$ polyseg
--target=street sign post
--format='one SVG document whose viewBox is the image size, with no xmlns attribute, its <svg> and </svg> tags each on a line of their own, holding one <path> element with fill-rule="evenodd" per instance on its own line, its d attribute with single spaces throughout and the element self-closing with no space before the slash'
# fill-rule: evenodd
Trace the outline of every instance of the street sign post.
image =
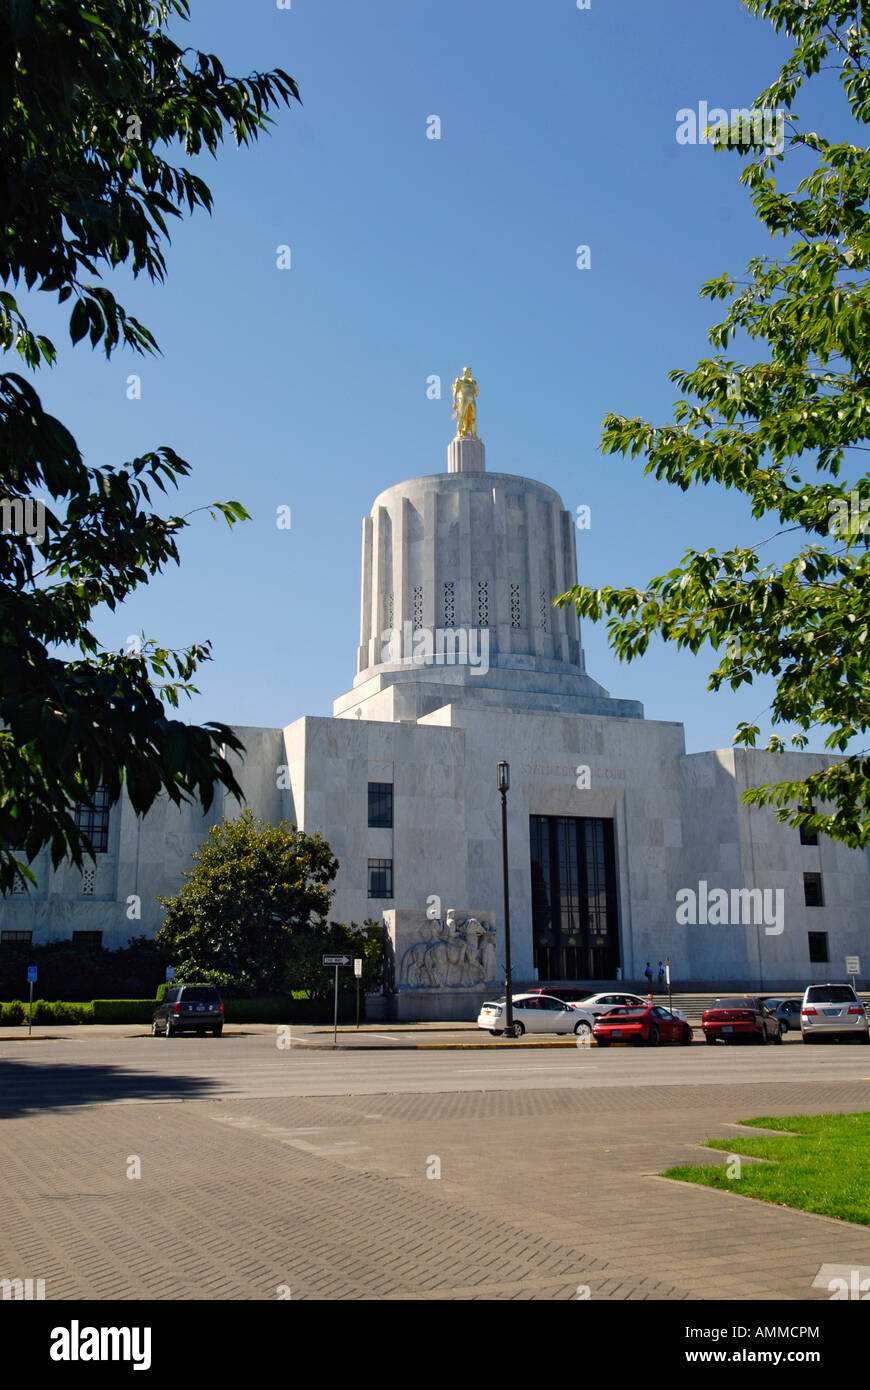
<svg viewBox="0 0 870 1390">
<path fill-rule="evenodd" d="M 861 974 L 860 959 L 858 956 L 850 956 L 845 958 L 846 973 L 852 977 L 852 985 L 854 990 L 856 987 L 856 981 L 855 977 Z"/>
<path fill-rule="evenodd" d="M 37 966 L 27 966 L 27 979 L 29 986 L 29 1001 L 28 1024 L 28 1034 L 32 1034 L 32 1015 L 33 993 L 33 985 L 37 978 Z"/>
<path fill-rule="evenodd" d="M 359 1028 L 360 1000 L 360 984 L 363 962 L 362 958 L 354 958 L 353 962 L 354 974 L 356 982 L 356 1027 Z"/>
<path fill-rule="evenodd" d="M 166 982 L 172 982 L 175 977 L 175 966 L 167 966 L 165 970 L 165 978 Z"/>
<path fill-rule="evenodd" d="M 334 992 L 334 1035 L 333 1046 L 337 1047 L 337 1024 L 338 1002 L 338 971 L 340 967 L 349 965 L 352 961 L 349 956 L 342 954 L 323 954 L 322 959 L 323 967 L 334 967 L 335 971 Z"/>
<path fill-rule="evenodd" d="M 665 968 L 666 980 L 669 998 L 669 1009 L 672 1013 L 672 998 L 671 983 L 670 960 L 669 955 L 665 961 Z"/>
</svg>

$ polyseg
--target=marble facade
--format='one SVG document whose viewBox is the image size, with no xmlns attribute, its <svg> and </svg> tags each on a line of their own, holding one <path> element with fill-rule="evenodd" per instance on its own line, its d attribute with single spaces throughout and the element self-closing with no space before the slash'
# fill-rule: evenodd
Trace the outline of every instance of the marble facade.
<svg viewBox="0 0 870 1390">
<path fill-rule="evenodd" d="M 379 1005 L 383 1017 L 473 1017 L 480 1000 L 499 993 L 503 958 L 501 813 L 495 765 L 509 761 L 508 834 L 513 967 L 517 985 L 537 980 L 534 893 L 530 821 L 608 824 L 608 959 L 623 980 L 641 983 L 645 962 L 670 956 L 676 988 L 796 989 L 815 979 L 844 979 L 844 956 L 858 954 L 869 973 L 870 867 L 867 854 L 824 839 L 807 846 L 771 812 L 747 808 L 739 794 L 752 785 L 802 775 L 832 759 L 819 755 L 728 749 L 687 755 L 681 723 L 646 720 L 639 702 L 614 698 L 586 673 L 579 623 L 572 608 L 553 609 L 550 601 L 576 581 L 575 520 L 552 489 L 531 479 L 487 471 L 483 441 L 465 437 L 450 444 L 447 470 L 397 484 L 380 493 L 363 525 L 360 637 L 354 686 L 335 701 L 333 717 L 303 716 L 282 729 L 238 728 L 247 750 L 237 772 L 251 810 L 270 821 L 287 818 L 309 833 L 320 828 L 341 863 L 331 917 L 344 922 L 382 916 L 390 949 L 392 989 Z M 108 846 L 90 874 L 37 860 L 38 890 L 9 897 L 0 907 L 2 931 L 31 931 L 34 943 L 80 931 L 101 931 L 104 945 L 123 946 L 131 935 L 154 934 L 163 916 L 155 895 L 177 892 L 194 850 L 216 819 L 239 814 L 239 803 L 223 796 L 207 815 L 160 800 L 145 818 L 137 818 L 125 797 L 110 815 Z M 782 931 L 760 922 L 678 922 L 675 907 L 679 892 L 703 883 L 725 891 L 782 891 Z M 368 825 L 368 790 L 371 783 L 392 787 L 391 825 Z M 391 866 L 391 897 L 372 897 L 371 863 Z M 824 903 L 807 905 L 806 876 L 819 876 Z M 825 939 L 827 961 L 810 960 L 812 934 Z"/>
</svg>

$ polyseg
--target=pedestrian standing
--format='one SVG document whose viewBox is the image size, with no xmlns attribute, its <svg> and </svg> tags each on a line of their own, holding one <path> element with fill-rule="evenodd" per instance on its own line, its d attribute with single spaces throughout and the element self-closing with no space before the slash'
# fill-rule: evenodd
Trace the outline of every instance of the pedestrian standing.
<svg viewBox="0 0 870 1390">
<path fill-rule="evenodd" d="M 647 984 L 647 988 L 648 994 L 652 995 L 653 977 L 653 973 L 651 963 L 647 961 L 644 974 Z"/>
<path fill-rule="evenodd" d="M 658 964 L 658 990 L 660 994 L 664 994 L 666 989 L 666 976 L 664 966 L 661 959 Z"/>
</svg>

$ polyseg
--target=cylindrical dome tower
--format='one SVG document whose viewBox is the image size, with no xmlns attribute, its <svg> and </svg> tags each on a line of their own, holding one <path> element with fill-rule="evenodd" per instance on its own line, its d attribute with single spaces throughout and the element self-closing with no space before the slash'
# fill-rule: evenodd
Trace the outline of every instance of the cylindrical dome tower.
<svg viewBox="0 0 870 1390">
<path fill-rule="evenodd" d="M 460 431 L 448 447 L 448 471 L 399 482 L 380 493 L 363 522 L 360 639 L 353 690 L 334 702 L 337 716 L 416 720 L 459 698 L 502 708 L 541 709 L 643 717 L 637 702 L 611 700 L 606 690 L 586 675 L 577 614 L 573 607 L 553 608 L 553 600 L 577 583 L 574 519 L 552 487 L 524 477 L 486 472 L 485 449 L 476 432 L 476 385 L 467 367 L 452 389 Z"/>
<path fill-rule="evenodd" d="M 552 600 L 576 582 L 576 558 L 573 521 L 554 489 L 526 478 L 484 472 L 482 442 L 458 440 L 453 445 L 477 444 L 477 468 L 419 477 L 393 486 L 380 493 L 363 525 L 360 641 L 356 682 L 405 665 L 389 658 L 389 633 L 424 630 L 465 629 L 488 633 L 489 667 L 582 675 L 584 668 L 578 620 L 573 608 L 552 608 Z"/>
</svg>

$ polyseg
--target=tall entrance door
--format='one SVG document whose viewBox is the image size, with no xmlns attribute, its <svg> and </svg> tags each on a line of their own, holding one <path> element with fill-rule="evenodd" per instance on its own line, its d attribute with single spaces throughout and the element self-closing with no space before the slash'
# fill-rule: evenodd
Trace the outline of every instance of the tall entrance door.
<svg viewBox="0 0 870 1390">
<path fill-rule="evenodd" d="M 600 818 L 531 816 L 530 823 L 533 936 L 535 965 L 540 979 L 613 979 L 619 960 L 617 898 L 613 827 L 612 820 Z"/>
</svg>

